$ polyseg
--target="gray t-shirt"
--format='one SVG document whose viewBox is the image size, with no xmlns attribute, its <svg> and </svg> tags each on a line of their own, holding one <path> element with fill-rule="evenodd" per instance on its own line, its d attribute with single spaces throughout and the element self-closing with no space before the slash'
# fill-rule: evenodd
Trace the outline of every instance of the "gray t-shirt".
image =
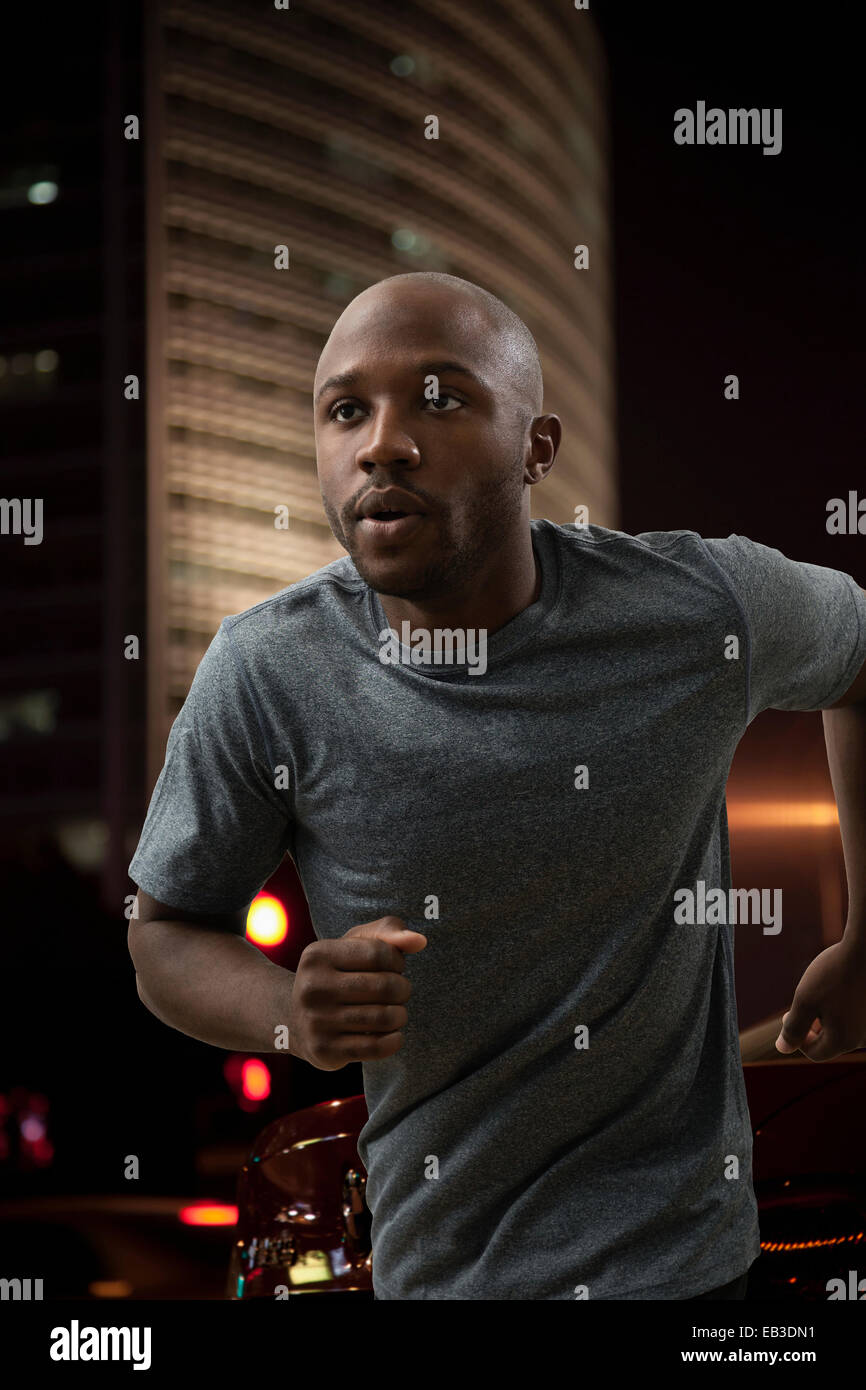
<svg viewBox="0 0 866 1390">
<path fill-rule="evenodd" d="M 232 911 L 248 904 L 288 851 L 299 869 L 317 937 L 339 937 L 355 924 L 395 912 L 428 936 L 428 947 L 404 961 L 413 989 L 402 1049 L 363 1068 L 369 1119 L 359 1139 L 372 1218 L 374 1288 L 379 1299 L 683 1299 L 734 1279 L 760 1254 L 750 1126 L 738 1044 L 731 920 L 698 908 L 691 923 L 675 917 L 685 889 L 700 898 L 731 887 L 724 787 L 734 753 L 748 722 L 765 707 L 816 711 L 841 697 L 866 657 L 866 598 L 849 574 L 804 563 L 738 535 L 709 540 L 688 529 L 632 535 L 594 525 L 578 529 L 537 519 L 531 533 L 543 575 L 539 599 L 487 639 L 487 670 L 380 661 L 384 611 L 347 556 L 223 623 L 202 660 L 168 741 L 166 759 L 129 872 L 135 884 L 171 906 Z"/>
</svg>

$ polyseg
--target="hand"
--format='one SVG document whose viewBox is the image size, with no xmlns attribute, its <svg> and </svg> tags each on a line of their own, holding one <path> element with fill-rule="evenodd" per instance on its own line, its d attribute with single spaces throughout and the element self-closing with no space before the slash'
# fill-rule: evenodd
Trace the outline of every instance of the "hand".
<svg viewBox="0 0 866 1390">
<path fill-rule="evenodd" d="M 789 1053 L 799 1050 L 813 1061 L 826 1061 L 866 1045 L 866 951 L 862 946 L 855 949 L 843 939 L 820 952 L 806 969 L 795 992 L 791 1008 L 783 1017 L 781 1031 L 775 1045 L 780 1052 Z"/>
<path fill-rule="evenodd" d="M 415 953 L 427 947 L 427 937 L 408 928 L 402 918 L 391 915 L 352 927 L 343 937 L 317 940 L 305 948 L 300 958 L 291 994 L 290 1052 L 322 1070 L 337 1070 L 354 1061 L 368 1062 L 393 1056 L 403 1045 L 402 1029 L 409 1019 L 405 1006 L 413 987 L 404 975 L 404 953 Z"/>
</svg>

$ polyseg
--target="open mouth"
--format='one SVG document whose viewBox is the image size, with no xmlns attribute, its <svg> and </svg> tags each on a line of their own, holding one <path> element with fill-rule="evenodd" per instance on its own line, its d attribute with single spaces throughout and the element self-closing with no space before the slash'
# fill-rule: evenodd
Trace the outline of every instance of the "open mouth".
<svg viewBox="0 0 866 1390">
<path fill-rule="evenodd" d="M 414 534 L 424 521 L 424 513 L 406 512 L 396 510 L 381 510 L 363 517 L 360 523 L 361 529 L 372 538 L 378 538 L 382 541 L 401 540 Z"/>
</svg>

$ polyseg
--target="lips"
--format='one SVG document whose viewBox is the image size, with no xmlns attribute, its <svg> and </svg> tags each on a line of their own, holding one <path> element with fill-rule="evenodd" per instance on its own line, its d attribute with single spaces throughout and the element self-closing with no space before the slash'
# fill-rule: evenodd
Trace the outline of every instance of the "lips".
<svg viewBox="0 0 866 1390">
<path fill-rule="evenodd" d="M 360 518 L 359 524 L 361 531 L 373 539 L 375 543 L 385 543 L 402 540 L 411 536 L 423 525 L 426 519 L 424 514 L 414 512 L 398 515 L 394 513 L 364 516 Z"/>
<path fill-rule="evenodd" d="M 360 519 L 375 519 L 385 524 L 412 515 L 423 515 L 422 509 L 413 495 L 394 486 L 380 491 L 372 490 L 366 494 L 357 507 L 356 514 Z"/>
</svg>

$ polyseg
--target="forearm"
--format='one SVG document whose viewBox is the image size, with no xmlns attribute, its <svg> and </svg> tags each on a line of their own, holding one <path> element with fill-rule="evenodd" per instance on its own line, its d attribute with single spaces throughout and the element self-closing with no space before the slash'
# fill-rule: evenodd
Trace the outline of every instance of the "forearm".
<svg viewBox="0 0 866 1390">
<path fill-rule="evenodd" d="M 250 942 L 235 934 L 172 921 L 151 921 L 141 929 L 134 956 L 139 996 L 148 1009 L 166 1025 L 208 1044 L 231 1051 L 268 1052 L 287 1051 L 276 1030 L 280 1024 L 290 1028 L 291 996 L 295 975 L 271 962 Z"/>
<path fill-rule="evenodd" d="M 822 711 L 828 762 L 838 812 L 848 886 L 849 904 L 845 939 L 866 949 L 866 701 Z"/>
</svg>

